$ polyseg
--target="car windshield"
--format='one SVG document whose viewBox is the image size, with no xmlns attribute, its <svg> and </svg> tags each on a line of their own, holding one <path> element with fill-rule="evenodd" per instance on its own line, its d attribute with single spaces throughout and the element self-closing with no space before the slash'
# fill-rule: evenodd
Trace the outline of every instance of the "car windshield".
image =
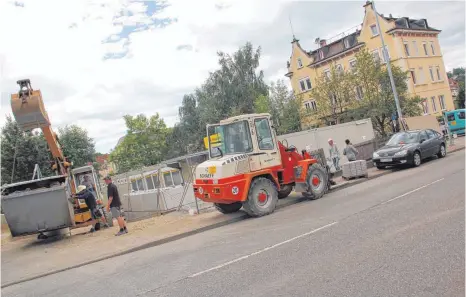
<svg viewBox="0 0 466 297">
<path fill-rule="evenodd" d="M 394 135 L 391 138 L 387 143 L 387 145 L 395 145 L 415 143 L 419 140 L 418 139 L 419 132 L 402 132 Z"/>
<path fill-rule="evenodd" d="M 248 121 L 240 121 L 232 123 L 215 127 L 215 132 L 218 136 L 218 142 L 213 146 L 211 142 L 211 147 L 216 147 L 211 150 L 211 157 L 217 157 L 221 155 L 221 154 L 226 155 L 245 153 L 252 152 L 252 145 L 251 136 L 249 130 Z M 217 149 L 220 148 L 221 152 Z"/>
</svg>

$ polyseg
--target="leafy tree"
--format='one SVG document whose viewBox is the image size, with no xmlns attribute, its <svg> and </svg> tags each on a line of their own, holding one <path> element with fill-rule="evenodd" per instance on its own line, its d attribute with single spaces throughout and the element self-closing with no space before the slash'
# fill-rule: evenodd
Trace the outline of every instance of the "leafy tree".
<svg viewBox="0 0 466 297">
<path fill-rule="evenodd" d="M 1 181 L 2 185 L 12 183 L 29 180 L 32 178 L 35 164 L 38 164 L 42 174 L 44 177 L 52 175 L 51 164 L 52 166 L 52 158 L 45 139 L 41 133 L 37 132 L 33 133 L 29 132 L 23 132 L 14 120 L 8 115 L 5 124 L 1 131 L 1 143 L 2 147 L 1 162 Z"/>
<path fill-rule="evenodd" d="M 452 78 L 456 80 L 458 83 L 459 88 L 458 93 L 458 95 L 455 100 L 457 104 L 455 104 L 457 108 L 465 108 L 465 70 L 464 66 L 459 68 L 454 68 L 452 72 L 447 72 L 448 78 Z"/>
<path fill-rule="evenodd" d="M 165 124 L 164 120 L 160 118 L 159 114 L 155 114 L 149 118 L 142 114 L 133 117 L 129 115 L 124 116 L 127 129 L 127 133 L 123 141 L 110 153 L 110 160 L 116 164 L 118 172 L 124 172 L 145 166 L 155 165 L 164 159 L 164 155 L 166 148 L 167 137 L 169 132 Z"/>
<path fill-rule="evenodd" d="M 301 100 L 293 95 L 293 92 L 288 88 L 283 80 L 277 80 L 276 82 L 272 82 L 270 86 L 270 110 L 278 135 L 289 133 L 301 131 L 300 105 Z"/>
<path fill-rule="evenodd" d="M 332 121 L 337 124 L 341 123 L 342 119 L 346 110 L 349 109 L 354 101 L 355 94 L 353 82 L 353 77 L 352 73 L 337 69 L 335 65 L 331 65 L 329 75 L 324 74 L 316 79 L 316 86 L 312 91 L 312 95 L 316 102 L 318 107 L 317 112 L 318 116 L 326 122 Z"/>
<path fill-rule="evenodd" d="M 94 163 L 95 161 L 95 145 L 93 139 L 88 136 L 88 132 L 84 129 L 76 125 L 72 125 L 59 128 L 59 140 L 64 154 L 69 160 L 73 162 L 73 167 L 79 167 L 87 165 L 89 162 Z"/>
<path fill-rule="evenodd" d="M 256 113 L 270 113 L 271 111 L 271 106 L 270 101 L 268 96 L 263 95 L 259 95 L 259 97 L 257 97 L 254 103 L 254 109 Z"/>
</svg>

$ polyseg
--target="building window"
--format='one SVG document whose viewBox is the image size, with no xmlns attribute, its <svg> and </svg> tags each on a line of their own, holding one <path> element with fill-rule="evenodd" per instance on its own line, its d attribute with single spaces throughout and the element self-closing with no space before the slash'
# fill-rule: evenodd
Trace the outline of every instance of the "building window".
<svg viewBox="0 0 466 297">
<path fill-rule="evenodd" d="M 386 47 L 385 45 L 385 54 L 383 48 L 380 48 L 382 55 L 382 60 L 385 64 L 386 63 L 390 60 L 390 55 L 388 49 L 387 45 Z"/>
<path fill-rule="evenodd" d="M 344 45 L 347 50 L 350 46 L 350 43 L 348 38 L 347 37 L 344 41 Z"/>
<path fill-rule="evenodd" d="M 380 57 L 378 49 L 377 49 L 373 51 L 372 50 L 372 55 L 375 62 L 378 63 L 380 62 Z"/>
<path fill-rule="evenodd" d="M 425 99 L 427 98 L 423 99 L 422 104 L 424 116 L 425 115 L 429 114 L 429 111 L 427 99 Z"/>
<path fill-rule="evenodd" d="M 412 41 L 413 48 L 413 52 L 414 56 L 418 56 L 419 54 L 418 50 L 417 43 L 416 41 Z"/>
<path fill-rule="evenodd" d="M 331 102 L 333 107 L 334 106 L 337 104 L 337 99 L 335 94 L 333 93 L 331 93 L 330 96 Z"/>
<path fill-rule="evenodd" d="M 423 70 L 423 67 L 419 67 L 419 83 L 421 84 L 425 83 L 425 74 Z"/>
<path fill-rule="evenodd" d="M 330 75 L 331 77 L 330 72 L 330 70 L 328 69 L 324 71 L 324 74 L 325 78 L 327 81 L 330 80 Z"/>
<path fill-rule="evenodd" d="M 406 41 L 404 44 L 404 48 L 406 56 L 409 57 L 410 57 L 409 45 Z"/>
<path fill-rule="evenodd" d="M 356 66 L 356 60 L 354 59 L 349 61 L 350 68 L 353 72 L 355 70 Z"/>
<path fill-rule="evenodd" d="M 374 25 L 371 25 L 370 27 L 372 34 L 372 36 L 377 36 L 379 34 L 378 31 L 377 27 L 374 23 Z"/>
<path fill-rule="evenodd" d="M 343 72 L 343 68 L 341 64 L 338 64 L 336 67 L 336 69 L 337 73 L 342 74 Z"/>
<path fill-rule="evenodd" d="M 446 110 L 445 102 L 444 97 L 444 95 L 440 95 L 439 98 L 439 103 L 442 111 Z"/>
<path fill-rule="evenodd" d="M 320 59 L 324 59 L 324 54 L 322 50 L 320 50 L 319 53 Z"/>
<path fill-rule="evenodd" d="M 316 101 L 314 100 L 310 100 L 312 101 L 309 101 L 305 103 L 305 107 L 307 111 L 316 111 L 317 109 Z"/>
<path fill-rule="evenodd" d="M 329 123 L 328 124 L 329 126 L 336 125 L 336 121 L 332 120 L 331 120 L 327 122 Z"/>
<path fill-rule="evenodd" d="M 429 56 L 428 55 L 427 43 L 425 42 L 423 42 L 423 47 L 425 55 L 425 56 Z"/>
<path fill-rule="evenodd" d="M 297 61 L 298 69 L 302 68 L 303 66 L 303 64 L 301 58 L 298 58 Z"/>
<path fill-rule="evenodd" d="M 436 55 L 435 51 L 434 42 L 431 41 L 430 43 L 432 52 L 432 55 Z"/>
<path fill-rule="evenodd" d="M 302 92 L 305 92 L 311 89 L 312 87 L 311 82 L 309 77 L 305 78 L 304 78 L 299 81 L 300 87 Z"/>
<path fill-rule="evenodd" d="M 440 69 L 439 67 L 436 67 L 436 71 L 438 80 L 439 82 L 441 80 Z"/>
<path fill-rule="evenodd" d="M 356 94 L 357 100 L 362 100 L 363 98 L 363 90 L 361 86 L 357 86 L 356 89 Z"/>
<path fill-rule="evenodd" d="M 433 83 L 435 81 L 433 69 L 432 67 L 429 67 L 430 76 Z"/>
<path fill-rule="evenodd" d="M 412 80 L 414 85 L 418 84 L 417 83 L 415 72 L 415 69 L 410 69 L 410 72 Z"/>
<path fill-rule="evenodd" d="M 437 112 L 437 108 L 436 103 L 435 96 L 432 96 L 431 99 L 432 108 L 433 112 Z"/>
</svg>

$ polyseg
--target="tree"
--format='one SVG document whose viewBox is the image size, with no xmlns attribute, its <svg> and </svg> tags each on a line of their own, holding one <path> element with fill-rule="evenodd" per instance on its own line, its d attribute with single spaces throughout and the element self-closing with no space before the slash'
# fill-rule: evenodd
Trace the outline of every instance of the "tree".
<svg viewBox="0 0 466 297">
<path fill-rule="evenodd" d="M 457 108 L 465 108 L 465 69 L 466 68 L 463 67 L 459 68 L 454 68 L 452 72 L 447 73 L 448 77 L 453 79 L 457 81 L 459 86 L 458 95 L 455 99 Z"/>
<path fill-rule="evenodd" d="M 1 184 L 8 184 L 32 179 L 35 164 L 38 164 L 42 174 L 44 177 L 52 175 L 51 164 L 52 166 L 52 157 L 48 150 L 48 146 L 44 137 L 41 133 L 37 132 L 33 133 L 29 132 L 23 132 L 14 120 L 8 115 L 5 124 L 1 131 L 1 142 L 2 146 L 1 163 Z"/>
<path fill-rule="evenodd" d="M 259 97 L 257 97 L 254 103 L 254 109 L 256 113 L 270 113 L 272 108 L 270 102 L 269 97 L 261 94 Z"/>
<path fill-rule="evenodd" d="M 84 166 L 91 162 L 91 163 L 95 163 L 95 145 L 93 139 L 88 136 L 88 131 L 76 125 L 70 125 L 62 128 L 59 128 L 58 132 L 59 136 L 59 142 L 62 148 L 64 154 L 69 160 L 73 162 L 73 167 L 79 167 Z"/>
<path fill-rule="evenodd" d="M 353 84 L 353 75 L 349 72 L 345 72 L 341 69 L 337 69 L 335 65 L 331 65 L 329 74 L 322 74 L 316 81 L 317 86 L 312 91 L 312 95 L 316 102 L 318 107 L 317 112 L 318 116 L 327 123 L 332 122 L 338 124 L 342 122 L 345 111 L 351 108 L 354 102 L 353 98 L 355 98 L 355 88 Z"/>
<path fill-rule="evenodd" d="M 118 172 L 125 172 L 146 166 L 155 165 L 163 160 L 166 149 L 167 138 L 169 131 L 166 126 L 164 120 L 160 118 L 158 113 L 148 118 L 142 114 L 135 116 L 125 115 L 124 118 L 127 129 L 127 133 L 123 141 L 110 153 L 110 160 L 116 164 Z"/>
</svg>

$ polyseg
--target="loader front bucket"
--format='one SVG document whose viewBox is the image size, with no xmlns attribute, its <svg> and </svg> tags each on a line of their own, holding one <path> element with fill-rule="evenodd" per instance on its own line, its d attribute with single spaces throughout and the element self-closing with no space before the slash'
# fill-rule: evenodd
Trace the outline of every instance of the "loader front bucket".
<svg viewBox="0 0 466 297">
<path fill-rule="evenodd" d="M 30 95 L 26 97 L 25 96 L 21 97 L 17 94 L 12 94 L 11 99 L 11 103 L 12 111 L 16 121 L 23 131 L 28 131 L 32 130 L 36 128 L 40 128 L 50 126 L 50 122 L 46 110 L 45 110 L 40 90 L 31 91 Z"/>
</svg>

